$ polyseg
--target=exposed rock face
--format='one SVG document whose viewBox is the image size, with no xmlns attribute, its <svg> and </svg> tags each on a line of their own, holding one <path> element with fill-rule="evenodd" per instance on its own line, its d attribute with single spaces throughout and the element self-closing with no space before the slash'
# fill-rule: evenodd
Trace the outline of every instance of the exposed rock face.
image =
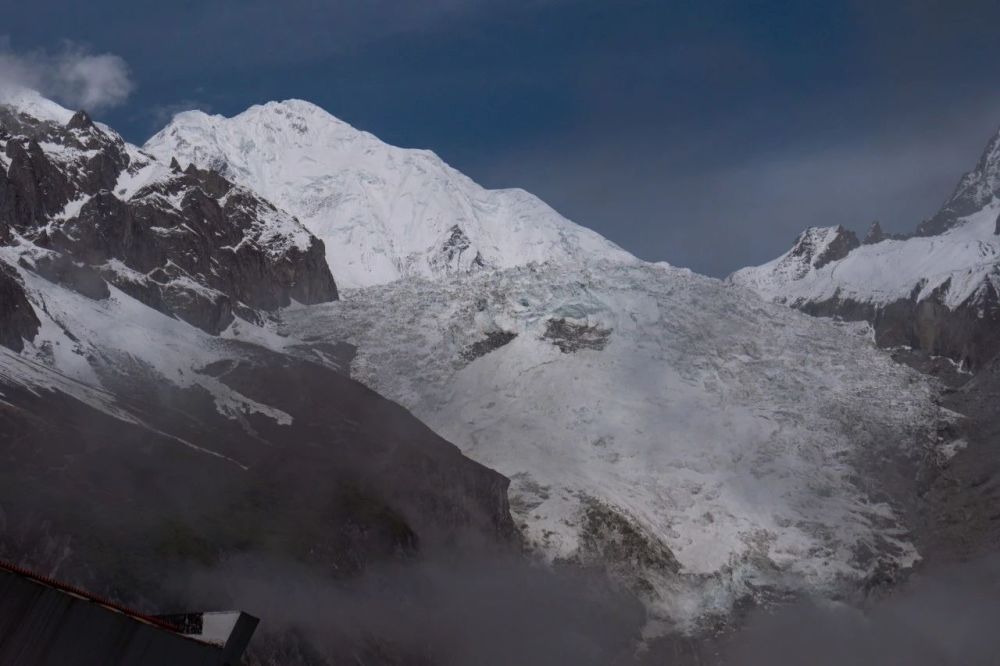
<svg viewBox="0 0 1000 666">
<path fill-rule="evenodd" d="M 907 298 L 877 305 L 846 298 L 836 297 L 823 301 L 799 303 L 798 308 L 814 316 L 837 317 L 850 321 L 867 321 L 873 326 L 876 343 L 883 347 L 909 347 L 921 350 L 929 354 L 953 359 L 969 369 L 979 368 L 1000 352 L 1000 337 L 997 333 L 1000 322 L 1000 298 L 994 285 L 988 281 L 967 302 L 954 309 L 945 303 L 948 285 L 923 298 L 917 289 Z"/>
<path fill-rule="evenodd" d="M 6 172 L 0 175 L 0 242 L 11 244 L 14 231 L 27 241 L 63 257 L 57 260 L 41 250 L 34 255 L 47 258 L 35 268 L 58 282 L 68 281 L 100 298 L 107 290 L 95 281 L 95 274 L 145 303 L 180 318 L 208 332 L 220 333 L 239 313 L 280 308 L 295 300 L 307 304 L 337 299 L 337 289 L 325 260 L 324 245 L 289 216 L 249 191 L 232 185 L 218 174 L 192 167 L 184 171 L 164 166 L 78 112 L 63 124 L 57 111 L 52 118 L 37 118 L 13 106 L 0 106 L 0 145 L 6 158 Z"/>
<path fill-rule="evenodd" d="M 23 267 L 33 268 L 41 275 L 52 282 L 65 286 L 89 298 L 96 299 L 103 299 L 109 296 L 110 292 L 107 284 L 96 271 L 85 264 L 75 261 L 68 255 L 52 253 L 42 255 L 32 264 L 26 260 L 20 263 Z"/>
<path fill-rule="evenodd" d="M 577 323 L 561 318 L 554 318 L 547 322 L 544 339 L 550 341 L 564 353 L 572 353 L 584 349 L 601 350 L 606 346 L 613 331 L 599 326 Z"/>
<path fill-rule="evenodd" d="M 469 362 L 498 349 L 511 342 L 517 337 L 518 333 L 500 330 L 498 331 L 489 331 L 484 338 L 473 343 L 460 353 L 462 359 Z"/>
<path fill-rule="evenodd" d="M 40 323 L 25 294 L 22 287 L 14 276 L 0 264 L 0 344 L 15 351 L 22 351 L 24 344 L 24 340 L 32 340 L 37 333 Z"/>
<path fill-rule="evenodd" d="M 881 242 L 887 238 L 878 221 L 872 222 L 872 224 L 862 242 L 865 245 L 875 244 Z"/>
<path fill-rule="evenodd" d="M 792 251 L 792 256 L 800 258 L 815 268 L 820 268 L 829 263 L 844 258 L 852 250 L 860 245 L 856 236 L 853 232 L 838 226 L 833 228 L 831 233 L 825 234 L 812 233 L 812 230 L 802 233 Z"/>
<path fill-rule="evenodd" d="M 474 248 L 472 242 L 460 226 L 454 225 L 448 231 L 446 239 L 441 245 L 439 253 L 428 258 L 431 264 L 443 273 L 460 273 L 484 268 L 486 264 L 480 252 Z"/>
</svg>

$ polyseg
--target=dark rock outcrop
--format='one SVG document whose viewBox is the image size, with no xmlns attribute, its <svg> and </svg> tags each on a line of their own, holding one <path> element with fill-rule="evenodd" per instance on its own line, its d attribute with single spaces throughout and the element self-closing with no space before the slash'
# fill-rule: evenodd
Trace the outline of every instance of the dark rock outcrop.
<svg viewBox="0 0 1000 666">
<path fill-rule="evenodd" d="M 829 263 L 844 258 L 852 250 L 860 246 L 855 233 L 840 226 L 831 229 L 823 228 L 808 228 L 800 234 L 785 260 L 796 267 L 796 276 L 801 277 L 812 269 L 818 269 Z"/>
<path fill-rule="evenodd" d="M 804 258 L 813 268 L 821 268 L 831 262 L 844 258 L 853 249 L 861 245 L 853 231 L 837 226 L 834 230 L 835 236 L 824 245 L 817 244 L 820 239 L 815 233 L 806 232 L 801 235 L 792 250 L 792 256 Z"/>
<path fill-rule="evenodd" d="M 39 329 L 40 323 L 21 285 L 18 281 L 13 272 L 0 263 L 0 344 L 19 353 L 23 348 L 24 340 L 33 340 Z"/>
<path fill-rule="evenodd" d="M 463 350 L 460 355 L 463 360 L 469 362 L 483 356 L 504 346 L 512 341 L 517 337 L 517 333 L 503 330 L 488 331 L 484 338 L 473 343 Z"/>
<path fill-rule="evenodd" d="M 829 263 L 835 261 L 842 259 L 852 250 L 860 246 L 860 244 L 854 232 L 839 226 L 836 229 L 836 236 L 824 249 L 818 250 L 811 264 L 816 268 L 820 268 Z"/>
<path fill-rule="evenodd" d="M 887 235 L 883 231 L 879 222 L 875 221 L 871 225 L 862 242 L 863 245 L 867 245 L 876 244 L 887 239 Z"/>
<path fill-rule="evenodd" d="M 106 298 L 111 294 L 107 284 L 97 271 L 86 265 L 72 260 L 69 256 L 60 254 L 53 254 L 40 256 L 32 264 L 22 260 L 21 266 L 35 270 L 38 274 L 55 283 L 66 287 L 89 298 L 97 300 Z"/>
<path fill-rule="evenodd" d="M 608 344 L 612 331 L 596 325 L 578 324 L 562 318 L 552 318 L 547 323 L 543 339 L 548 340 L 564 353 L 572 353 L 586 349 L 600 351 Z"/>
<path fill-rule="evenodd" d="M 1000 195 L 1000 132 L 997 132 L 988 144 L 975 168 L 963 175 L 954 191 L 934 217 L 921 223 L 915 233 L 921 236 L 937 235 L 953 227 L 959 219 L 983 209 L 994 197 Z"/>
<path fill-rule="evenodd" d="M 4 182 L 0 187 L 2 198 L 0 205 L 0 215 L 6 224 L 23 232 L 44 224 L 49 217 L 58 214 L 70 199 L 73 191 L 71 185 L 63 172 L 48 160 L 37 141 L 30 139 L 23 143 L 15 139 L 6 141 L 5 152 L 10 162 Z"/>
<path fill-rule="evenodd" d="M 441 245 L 438 256 L 432 258 L 432 262 L 445 267 L 451 271 L 459 271 L 464 270 L 463 263 L 463 257 L 474 249 L 471 240 L 460 226 L 454 225 L 448 230 L 448 236 Z M 481 253 L 477 250 L 468 265 L 469 270 L 481 269 L 486 265 Z"/>
<path fill-rule="evenodd" d="M 962 385 L 945 390 L 942 399 L 943 406 L 964 416 L 956 424 L 937 432 L 941 446 L 936 455 L 929 457 L 920 477 L 921 487 L 917 512 L 919 519 L 915 533 L 921 553 L 928 560 L 939 563 L 961 562 L 995 554 L 1000 546 L 1000 448 L 996 445 L 1000 438 L 1000 363 L 1000 356 L 983 365 L 976 374 Z"/>
</svg>

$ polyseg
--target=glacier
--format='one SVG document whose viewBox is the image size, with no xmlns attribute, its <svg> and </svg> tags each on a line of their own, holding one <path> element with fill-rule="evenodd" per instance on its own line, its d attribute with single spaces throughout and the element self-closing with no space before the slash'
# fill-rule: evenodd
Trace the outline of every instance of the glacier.
<svg viewBox="0 0 1000 666">
<path fill-rule="evenodd" d="M 341 302 L 282 310 L 280 330 L 291 339 L 346 341 L 358 346 L 351 375 L 406 407 L 470 457 L 511 477 L 510 507 L 529 544 L 548 559 L 602 567 L 642 596 L 651 612 L 650 633 L 665 628 L 693 630 L 707 617 L 728 614 L 741 600 L 767 594 L 846 594 L 880 567 L 904 569 L 920 560 L 903 519 L 894 511 L 893 500 L 872 488 L 871 459 L 923 457 L 934 445 L 932 430 L 946 415 L 934 404 L 934 383 L 875 349 L 866 326 L 833 323 L 760 301 L 748 291 L 669 266 L 592 262 L 574 268 L 552 263 L 436 280 L 415 279 L 348 292 Z M 557 332 L 590 331 L 589 344 L 564 345 Z"/>
</svg>

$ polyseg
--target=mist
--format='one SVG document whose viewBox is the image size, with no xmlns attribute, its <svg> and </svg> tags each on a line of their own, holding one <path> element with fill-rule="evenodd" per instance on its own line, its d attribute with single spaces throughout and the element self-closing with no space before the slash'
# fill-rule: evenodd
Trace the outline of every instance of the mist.
<svg viewBox="0 0 1000 666">
<path fill-rule="evenodd" d="M 398 663 L 471 664 L 486 666 L 601 666 L 631 662 L 645 618 L 641 604 L 598 572 L 564 566 L 555 568 L 511 555 L 467 555 L 375 566 L 358 578 L 339 582 L 320 576 L 303 566 L 262 556 L 243 556 L 230 559 L 214 568 L 197 570 L 176 581 L 181 597 L 208 605 L 222 603 L 243 609 L 263 619 L 253 652 L 261 664 L 280 663 L 280 655 L 294 653 L 333 663 L 350 656 L 365 664 L 364 656 L 400 659 Z"/>
<path fill-rule="evenodd" d="M 886 598 L 865 609 L 834 602 L 804 601 L 774 610 L 759 610 L 752 614 L 746 626 L 725 643 L 723 663 L 744 666 L 767 666 L 809 664 L 817 666 L 882 666 L 888 664 L 906 664 L 910 666 L 984 666 L 997 663 L 1000 646 L 997 622 L 1000 617 L 1000 558 L 992 558 L 918 572 L 910 583 Z"/>
<path fill-rule="evenodd" d="M 725 629 L 693 636 L 663 636 L 643 642 L 642 632 L 646 619 L 640 603 L 608 581 L 602 572 L 567 566 L 554 567 L 509 556 L 468 557 L 375 566 L 358 579 L 337 582 L 319 576 L 304 566 L 263 556 L 234 557 L 211 569 L 197 569 L 174 579 L 176 593 L 193 602 L 239 607 L 264 619 L 251 651 L 256 666 L 274 666 L 293 656 L 311 664 L 337 663 L 344 659 L 385 663 L 503 666 L 621 666 L 638 664 L 652 666 L 882 666 L 893 663 L 911 666 L 984 666 L 995 663 L 1000 647 L 995 621 L 1000 617 L 1000 557 L 920 570 L 907 583 L 885 596 L 855 605 L 817 597 L 780 605 L 757 606 Z"/>
<path fill-rule="evenodd" d="M 86 47 L 69 41 L 65 42 L 55 51 L 37 50 L 21 53 L 12 50 L 9 37 L 0 37 L 0 96 L 6 88 L 29 88 L 54 99 L 74 109 L 79 108 L 96 111 L 117 106 L 125 102 L 135 87 L 126 62 L 120 57 L 111 53 L 93 54 Z"/>
</svg>

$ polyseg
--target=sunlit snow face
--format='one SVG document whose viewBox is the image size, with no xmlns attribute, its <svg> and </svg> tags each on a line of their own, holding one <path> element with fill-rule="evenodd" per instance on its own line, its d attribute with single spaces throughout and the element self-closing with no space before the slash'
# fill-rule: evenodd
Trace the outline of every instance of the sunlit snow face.
<svg viewBox="0 0 1000 666">
<path fill-rule="evenodd" d="M 627 261 L 634 258 L 590 230 L 571 223 L 535 197 L 521 190 L 485 190 L 428 151 L 396 148 L 354 128 L 306 101 L 293 100 L 254 107 L 231 119 L 192 111 L 177 115 L 169 126 L 148 141 L 144 149 L 167 160 L 174 155 L 182 162 L 219 169 L 234 181 L 256 190 L 293 215 L 325 243 L 328 261 L 340 287 L 351 288 L 383 284 L 402 278 L 432 278 L 547 261 L 578 263 L 588 256 Z M 464 248 L 456 253 L 453 241 L 456 230 L 464 237 Z"/>
</svg>

